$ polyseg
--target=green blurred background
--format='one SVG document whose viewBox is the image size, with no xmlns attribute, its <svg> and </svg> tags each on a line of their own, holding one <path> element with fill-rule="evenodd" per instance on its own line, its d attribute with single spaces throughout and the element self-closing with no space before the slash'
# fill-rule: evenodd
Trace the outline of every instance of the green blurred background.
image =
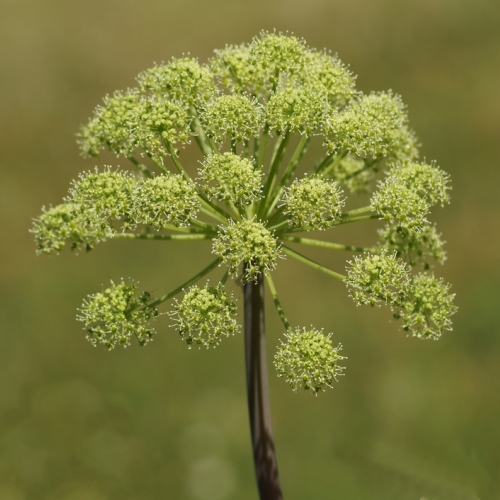
<svg viewBox="0 0 500 500">
<path fill-rule="evenodd" d="M 262 29 L 289 30 L 305 38 L 312 47 L 333 49 L 357 75 L 361 91 L 393 89 L 408 103 L 411 123 L 422 141 L 422 156 L 433 159 L 453 176 L 453 204 L 434 213 L 447 242 L 449 261 L 436 271 L 453 283 L 459 307 L 454 329 L 437 342 L 408 339 L 389 318 L 389 311 L 355 307 L 341 284 L 292 262 L 281 262 L 275 277 L 293 324 L 322 326 L 345 346 L 347 373 L 332 391 L 315 398 L 308 394 L 294 394 L 270 371 L 273 420 L 282 479 L 286 499 L 401 500 L 500 499 L 500 203 L 500 6 L 497 0 L 255 0 L 251 3 L 226 0 L 0 0 L 0 221 L 3 239 L 0 248 L 0 500 L 138 500 L 171 499 L 215 500 L 256 498 L 244 393 L 242 338 L 231 338 L 214 351 L 187 350 L 163 316 L 154 344 L 111 352 L 91 347 L 74 315 L 83 298 L 111 280 L 131 276 L 147 288 L 166 292 L 188 278 L 193 261 L 198 269 L 209 258 L 209 243 L 108 242 L 87 255 L 35 256 L 35 246 L 28 230 L 43 205 L 59 203 L 78 172 L 116 159 L 85 160 L 79 157 L 74 134 L 106 93 L 134 85 L 135 74 L 157 62 L 189 52 L 204 61 L 224 44 L 247 42 Z M 273 353 L 282 329 L 271 305 L 268 311 L 269 354 Z M 342 271 L 342 256 L 319 250 L 310 254 Z M 354 233 L 339 230 L 337 239 L 355 243 Z"/>
</svg>

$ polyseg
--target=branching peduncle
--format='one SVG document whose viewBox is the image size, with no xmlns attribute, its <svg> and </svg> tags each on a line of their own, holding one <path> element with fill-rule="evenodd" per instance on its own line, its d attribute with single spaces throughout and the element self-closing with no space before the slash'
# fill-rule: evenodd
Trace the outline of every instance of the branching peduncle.
<svg viewBox="0 0 500 500">
<path fill-rule="evenodd" d="M 270 275 L 266 274 L 266 280 L 268 285 L 276 308 L 282 322 L 287 332 L 291 330 L 291 326 L 289 322 L 284 313 L 283 309 L 279 300 L 277 292 L 273 281 Z"/>
<path fill-rule="evenodd" d="M 307 147 L 311 139 L 311 137 L 304 136 L 299 143 L 289 163 L 285 169 L 282 177 L 278 185 L 270 197 L 270 202 L 264 209 L 264 211 L 269 217 L 280 198 L 284 189 L 288 184 L 307 149 Z"/>
<path fill-rule="evenodd" d="M 308 258 L 296 251 L 285 245 L 283 245 L 282 248 L 284 252 L 299 261 L 309 266 L 341 281 L 345 281 L 346 276 L 335 272 L 325 267 L 311 259 Z"/>
<path fill-rule="evenodd" d="M 186 288 L 192 285 L 204 276 L 217 267 L 220 263 L 220 258 L 213 260 L 209 265 L 187 281 L 169 293 L 163 296 L 148 304 L 141 309 L 153 308 L 172 298 Z"/>
<path fill-rule="evenodd" d="M 349 245 L 339 244 L 325 241 L 306 238 L 297 237 L 285 235 L 281 235 L 280 238 L 283 241 L 298 243 L 311 246 L 315 246 L 325 248 L 336 250 L 356 252 L 377 253 L 377 250 L 369 247 L 364 247 Z"/>
</svg>

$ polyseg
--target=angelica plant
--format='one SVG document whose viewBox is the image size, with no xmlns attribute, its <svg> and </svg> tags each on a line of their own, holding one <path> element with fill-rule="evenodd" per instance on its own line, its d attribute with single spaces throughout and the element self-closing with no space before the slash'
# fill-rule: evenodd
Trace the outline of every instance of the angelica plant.
<svg viewBox="0 0 500 500">
<path fill-rule="evenodd" d="M 434 163 L 419 160 L 418 139 L 409 126 L 407 110 L 400 97 L 390 91 L 364 94 L 356 90 L 354 74 L 333 54 L 309 48 L 303 40 L 289 35 L 263 32 L 248 44 L 223 48 L 204 64 L 188 56 L 140 72 L 137 87 L 107 95 L 78 135 L 82 154 L 96 158 L 104 149 L 130 161 L 133 171 L 108 166 L 81 174 L 59 206 L 44 208 L 32 227 L 40 253 L 58 253 L 65 247 L 89 250 L 108 239 L 159 240 L 173 244 L 212 240 L 213 261 L 170 292 L 156 299 L 132 281 L 121 280 L 86 298 L 77 316 L 84 324 L 88 340 L 95 346 L 102 344 L 107 348 L 130 345 L 134 336 L 141 346 L 155 338 L 154 322 L 163 304 L 172 299 L 170 321 L 188 347 L 215 347 L 243 329 L 238 320 L 236 298 L 224 288 L 230 278 L 242 286 L 248 404 L 256 475 L 261 500 L 282 499 L 273 439 L 267 388 L 266 351 L 264 332 L 264 286 L 268 287 L 284 330 L 274 360 L 277 373 L 295 391 L 304 390 L 316 395 L 332 387 L 343 371 L 342 345 L 334 343 L 334 335 L 313 326 L 291 326 L 282 307 L 272 275 L 282 258 L 294 259 L 343 283 L 356 305 L 387 306 L 408 336 L 436 340 L 451 327 L 451 317 L 456 311 L 449 285 L 432 273 L 433 260 L 442 263 L 446 257 L 440 235 L 428 218 L 431 207 L 450 202 L 450 177 Z M 305 232 L 328 231 L 334 235 L 336 226 L 356 223 L 366 232 L 371 221 L 377 222 L 372 247 L 362 247 L 303 236 Z M 344 272 L 331 270 L 308 257 L 295 244 L 351 253 Z M 184 149 L 193 143 L 204 155 L 193 177 L 187 174 Z M 346 210 L 346 203 L 356 204 L 356 194 L 373 191 L 368 205 Z M 217 268 L 223 269 L 215 283 L 196 284 Z M 307 149 L 312 142 L 321 153 L 315 158 Z"/>
</svg>

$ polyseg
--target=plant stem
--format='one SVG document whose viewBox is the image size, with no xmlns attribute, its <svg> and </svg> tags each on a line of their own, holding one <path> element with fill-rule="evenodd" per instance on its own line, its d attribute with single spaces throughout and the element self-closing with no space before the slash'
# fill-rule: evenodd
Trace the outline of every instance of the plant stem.
<svg viewBox="0 0 500 500">
<path fill-rule="evenodd" d="M 255 471 L 260 500 L 283 500 L 273 438 L 269 400 L 265 343 L 264 300 L 264 276 L 260 273 L 256 281 L 243 284 L 244 300 L 245 354 L 248 406 Z"/>
<path fill-rule="evenodd" d="M 306 238 L 297 237 L 291 236 L 284 235 L 280 236 L 280 240 L 286 241 L 308 245 L 315 246 L 337 250 L 357 252 L 369 252 L 374 253 L 374 249 L 371 248 L 333 243 L 325 241 Z"/>
<path fill-rule="evenodd" d="M 346 278 L 347 277 L 329 269 L 314 261 L 285 245 L 281 247 L 286 254 L 309 266 L 341 281 L 345 281 Z"/>
<path fill-rule="evenodd" d="M 213 239 L 213 234 L 200 232 L 199 234 L 194 233 L 190 234 L 173 234 L 175 235 L 167 234 L 161 234 L 141 233 L 137 234 L 131 233 L 118 233 L 112 238 L 125 239 L 160 240 L 187 241 L 202 240 Z"/>
<path fill-rule="evenodd" d="M 220 264 L 221 260 L 217 258 L 205 268 L 198 273 L 187 281 L 175 289 L 171 292 L 161 297 L 149 304 L 141 308 L 140 310 L 157 306 L 173 297 L 189 286 L 190 286 L 207 274 L 216 267 Z"/>
<path fill-rule="evenodd" d="M 291 329 L 290 323 L 289 322 L 285 315 L 277 294 L 277 292 L 273 281 L 270 275 L 266 275 L 266 280 L 270 289 L 271 294 L 273 298 L 274 303 L 281 320 L 287 332 Z"/>
<path fill-rule="evenodd" d="M 291 159 L 284 172 L 279 184 L 276 189 L 273 193 L 271 197 L 271 202 L 269 206 L 266 210 L 267 213 L 270 214 L 279 200 L 282 193 L 284 189 L 306 151 L 311 138 L 304 136 L 299 143 Z"/>
</svg>

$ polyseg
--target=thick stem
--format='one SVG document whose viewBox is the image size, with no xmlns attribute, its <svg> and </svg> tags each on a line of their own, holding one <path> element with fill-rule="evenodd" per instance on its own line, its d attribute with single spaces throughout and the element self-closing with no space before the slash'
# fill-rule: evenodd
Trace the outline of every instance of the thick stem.
<svg viewBox="0 0 500 500">
<path fill-rule="evenodd" d="M 248 405 L 255 470 L 260 500 L 283 500 L 273 438 L 269 400 L 265 342 L 264 301 L 264 278 L 261 273 L 256 282 L 245 283 L 243 288 L 244 294 L 245 355 Z"/>
</svg>

